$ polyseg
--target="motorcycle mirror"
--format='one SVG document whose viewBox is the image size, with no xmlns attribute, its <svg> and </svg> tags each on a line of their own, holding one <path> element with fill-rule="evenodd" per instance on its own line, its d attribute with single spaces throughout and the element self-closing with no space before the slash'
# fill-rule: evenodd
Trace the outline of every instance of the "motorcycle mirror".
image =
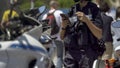
<svg viewBox="0 0 120 68">
<path fill-rule="evenodd" d="M 38 9 L 41 15 L 46 9 L 46 6 L 42 6 L 39 8 Z"/>
<path fill-rule="evenodd" d="M 38 40 L 43 44 L 47 44 L 51 42 L 51 40 L 50 36 L 46 35 L 41 35 L 40 39 Z"/>
</svg>

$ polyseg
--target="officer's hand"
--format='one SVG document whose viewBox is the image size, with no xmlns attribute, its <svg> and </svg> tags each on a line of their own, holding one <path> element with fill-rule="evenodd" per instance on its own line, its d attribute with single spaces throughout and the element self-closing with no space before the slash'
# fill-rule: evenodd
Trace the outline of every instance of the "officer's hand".
<svg viewBox="0 0 120 68">
<path fill-rule="evenodd" d="M 79 20 L 85 23 L 87 23 L 88 19 L 89 20 L 85 15 L 83 12 L 77 12 L 76 15 L 78 16 Z"/>
</svg>

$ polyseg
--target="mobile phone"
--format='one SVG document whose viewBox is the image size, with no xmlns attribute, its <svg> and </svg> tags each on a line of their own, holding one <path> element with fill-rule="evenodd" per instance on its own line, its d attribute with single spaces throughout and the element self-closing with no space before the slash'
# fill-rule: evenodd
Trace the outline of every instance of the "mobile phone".
<svg viewBox="0 0 120 68">
<path fill-rule="evenodd" d="M 60 14 L 60 16 L 61 16 L 63 20 L 68 20 L 69 17 L 68 16 L 64 14 Z"/>
</svg>

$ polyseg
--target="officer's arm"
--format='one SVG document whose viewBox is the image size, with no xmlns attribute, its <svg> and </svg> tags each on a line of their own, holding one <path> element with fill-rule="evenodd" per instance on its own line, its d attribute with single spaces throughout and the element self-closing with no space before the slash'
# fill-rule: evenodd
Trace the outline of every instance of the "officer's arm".
<svg viewBox="0 0 120 68">
<path fill-rule="evenodd" d="M 93 35 L 99 39 L 103 38 L 102 37 L 102 29 L 99 28 L 92 23 L 93 22 L 89 20 L 84 14 L 85 13 L 79 12 L 76 13 L 80 20 L 86 23 L 88 27 L 93 34 Z"/>
<path fill-rule="evenodd" d="M 99 28 L 92 23 L 92 20 L 91 22 L 88 18 L 88 20 L 86 20 L 86 23 L 88 27 L 90 30 L 94 35 L 95 36 L 99 39 L 103 38 L 102 37 L 102 29 Z"/>
</svg>

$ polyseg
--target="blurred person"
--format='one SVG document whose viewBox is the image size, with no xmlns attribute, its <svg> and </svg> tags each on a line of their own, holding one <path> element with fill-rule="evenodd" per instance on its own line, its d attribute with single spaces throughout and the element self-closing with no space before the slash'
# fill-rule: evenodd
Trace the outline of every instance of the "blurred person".
<svg viewBox="0 0 120 68">
<path fill-rule="evenodd" d="M 59 3 L 55 0 L 51 0 L 49 4 L 50 6 L 50 10 L 47 12 L 49 13 L 47 13 L 43 16 L 43 20 L 49 19 L 47 20 L 49 20 L 48 25 L 52 26 L 51 27 L 51 35 L 50 33 L 51 37 L 51 38 L 55 39 L 54 42 L 55 40 L 55 44 L 57 47 L 57 60 L 56 65 L 57 67 L 55 68 L 62 68 L 63 56 L 63 46 L 62 42 L 60 38 L 60 32 L 62 19 L 60 15 L 61 14 L 62 14 L 64 13 L 60 10 L 58 10 Z"/>
<path fill-rule="evenodd" d="M 5 11 L 4 11 L 1 23 L 1 27 L 3 27 L 4 29 L 4 27 L 9 25 L 11 19 L 13 19 L 15 17 L 19 17 L 19 15 L 16 11 L 15 6 L 17 4 L 17 0 L 10 0 L 10 9 L 9 9 Z"/>
<path fill-rule="evenodd" d="M 61 26 L 61 22 L 62 22 L 60 14 L 62 14 L 64 13 L 60 10 L 58 10 L 59 3 L 55 0 L 51 0 L 49 4 L 50 6 L 50 10 L 47 12 L 49 13 L 47 13 L 43 16 L 43 20 L 47 19 L 48 15 L 52 14 L 51 15 L 53 14 L 55 18 L 55 22 L 59 28 Z M 55 32 L 56 34 L 53 33 L 53 35 L 51 31 L 52 38 L 53 36 L 55 38 L 56 36 L 58 40 L 60 40 L 59 31 L 57 32 L 59 33 Z M 49 21 L 48 24 L 51 25 L 52 21 Z M 53 26 L 52 28 L 54 28 Z M 52 29 L 52 31 L 53 31 L 53 30 Z"/>
<path fill-rule="evenodd" d="M 62 20 L 63 20 L 62 24 L 61 35 L 61 39 L 63 39 L 66 50 L 65 49 L 66 53 L 64 61 L 65 68 L 92 68 L 93 63 L 95 59 L 97 59 L 100 54 L 100 52 L 98 55 L 98 51 L 95 50 L 99 50 L 95 47 L 99 45 L 98 44 L 97 37 L 99 40 L 102 36 L 101 28 L 100 30 L 98 27 L 96 27 L 90 20 L 90 24 L 85 24 L 87 23 L 87 20 L 82 22 L 82 21 L 76 23 L 80 23 L 79 24 L 76 29 L 76 26 L 73 25 L 72 27 L 68 25 L 72 22 L 68 18 L 62 15 Z M 98 14 L 99 10 L 99 9 L 96 4 L 93 3 L 89 0 L 73 0 L 75 1 L 75 5 L 73 6 L 72 7 L 68 15 L 69 15 L 69 17 L 75 16 L 76 14 L 76 12 L 83 12 L 87 18 L 89 21 L 89 19 L 93 21 L 94 21 Z M 85 22 L 86 22 L 86 23 L 82 23 Z"/>
<path fill-rule="evenodd" d="M 110 9 L 108 9 L 110 10 L 106 12 L 107 15 L 112 17 L 114 21 L 115 19 L 115 14 L 116 8 L 112 6 L 109 6 Z M 96 0 L 96 5 L 97 3 L 98 8 L 100 8 L 100 4 L 105 1 L 103 0 Z M 105 2 L 107 2 L 106 0 Z"/>
<path fill-rule="evenodd" d="M 103 53 L 103 55 L 102 55 L 102 60 L 105 60 L 106 62 L 108 62 L 108 64 L 106 63 L 106 68 L 108 67 L 108 64 L 110 64 L 109 67 L 111 67 L 112 68 L 112 64 L 109 63 L 109 60 L 112 59 L 112 53 L 113 53 L 113 45 L 112 45 L 113 39 L 112 39 L 112 34 L 111 34 L 111 23 L 112 23 L 113 19 L 112 17 L 108 15 L 108 13 L 110 9 L 110 7 L 107 2 L 104 1 L 101 1 L 99 9 L 100 8 L 101 12 L 100 12 L 100 15 L 99 15 L 100 17 L 98 19 L 96 19 L 96 22 L 101 22 L 103 24 L 101 25 L 102 27 L 101 27 L 102 28 L 102 39 L 105 42 L 105 48 L 106 48 L 105 52 Z"/>
<path fill-rule="evenodd" d="M 10 2 L 9 1 L 10 5 L 9 3 L 10 7 L 9 9 L 4 11 L 2 19 L 0 25 L 1 34 L 3 34 L 8 37 L 4 38 L 5 40 L 6 38 L 6 40 L 11 38 L 10 35 L 10 33 L 6 31 L 8 31 L 8 29 L 11 33 L 11 29 L 10 31 L 8 27 L 12 27 L 9 25 L 13 23 L 13 20 L 18 19 L 19 15 L 16 10 L 16 8 L 17 0 L 9 0 Z"/>
<path fill-rule="evenodd" d="M 93 29 L 90 29 L 93 34 L 98 38 L 101 39 L 98 37 L 102 37 L 101 38 L 105 43 L 105 47 L 106 49 L 102 57 L 102 60 L 105 60 L 106 63 L 105 62 L 106 66 L 106 68 L 112 68 L 112 63 L 111 65 L 110 62 L 109 61 L 112 57 L 113 50 L 112 39 L 111 31 L 110 27 L 113 20 L 112 17 L 108 16 L 107 16 L 106 12 L 110 10 L 108 9 L 110 9 L 108 4 L 105 2 L 103 0 L 101 4 L 100 2 L 100 12 L 94 22 L 95 26 L 100 27 L 97 29 L 100 29 L 95 32 L 93 32 Z M 88 20 L 86 16 L 85 18 L 85 15 L 83 13 L 79 12 L 77 12 L 78 17 L 81 17 L 79 19 L 83 21 L 85 23 L 86 23 L 89 28 L 93 27 L 93 25 L 92 21 Z M 99 31 L 100 34 L 101 35 L 97 34 L 99 35 L 96 35 Z M 109 67 L 107 64 L 110 64 Z"/>
</svg>

